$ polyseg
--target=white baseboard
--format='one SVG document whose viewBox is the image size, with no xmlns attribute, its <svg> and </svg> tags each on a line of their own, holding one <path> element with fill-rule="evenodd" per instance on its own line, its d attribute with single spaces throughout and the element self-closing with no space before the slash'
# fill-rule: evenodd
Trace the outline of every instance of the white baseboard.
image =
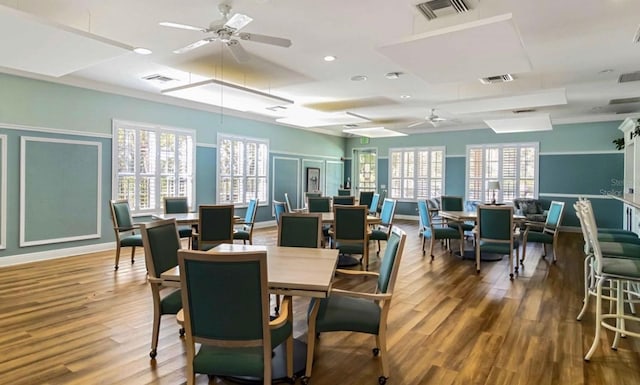
<svg viewBox="0 0 640 385">
<path fill-rule="evenodd" d="M 103 243 L 76 247 L 57 249 L 39 252 L 15 255 L 12 256 L 0 257 L 0 267 L 27 263 L 54 259 L 71 256 L 91 253 L 111 250 L 115 250 L 115 242 L 110 242 L 106 243 Z"/>
</svg>

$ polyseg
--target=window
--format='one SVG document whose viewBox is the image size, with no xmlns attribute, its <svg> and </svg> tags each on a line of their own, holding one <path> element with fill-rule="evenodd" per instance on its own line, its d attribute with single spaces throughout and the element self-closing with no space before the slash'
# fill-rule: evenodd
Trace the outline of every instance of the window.
<svg viewBox="0 0 640 385">
<path fill-rule="evenodd" d="M 268 141 L 264 140 L 218 135 L 218 180 L 217 184 L 218 198 L 218 203 L 228 203 L 236 205 L 246 205 L 250 200 L 255 198 L 264 205 L 267 201 L 268 171 Z"/>
<path fill-rule="evenodd" d="M 390 164 L 390 197 L 396 199 L 414 200 L 434 198 L 442 195 L 444 191 L 444 147 L 426 147 L 420 148 L 390 149 L 389 166 Z"/>
<path fill-rule="evenodd" d="M 476 201 L 487 202 L 491 200 L 493 192 L 488 190 L 487 186 L 489 181 L 498 181 L 501 189 L 496 192 L 496 200 L 500 202 L 510 202 L 517 198 L 532 198 L 537 196 L 538 186 L 538 143 L 522 143 L 520 144 L 507 144 L 473 145 L 467 146 L 467 199 Z"/>
<path fill-rule="evenodd" d="M 355 149 L 354 152 L 357 162 L 355 165 L 357 174 L 355 175 L 356 180 L 352 181 L 356 184 L 353 186 L 360 191 L 376 191 L 377 161 L 377 151 L 374 149 Z"/>
<path fill-rule="evenodd" d="M 163 197 L 170 196 L 186 196 L 192 203 L 194 199 L 194 173 L 195 135 L 193 131 L 141 124 L 113 121 L 113 189 L 112 196 L 116 199 L 128 199 L 132 213 L 151 212 L 159 212 L 163 210 Z"/>
</svg>

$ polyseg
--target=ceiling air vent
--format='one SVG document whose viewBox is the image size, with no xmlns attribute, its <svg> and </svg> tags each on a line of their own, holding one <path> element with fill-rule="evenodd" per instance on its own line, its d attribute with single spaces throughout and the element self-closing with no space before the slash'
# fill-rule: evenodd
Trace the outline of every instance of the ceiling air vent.
<svg viewBox="0 0 640 385">
<path fill-rule="evenodd" d="M 618 81 L 619 83 L 632 82 L 640 80 L 640 71 L 636 71 L 636 72 L 625 73 L 620 75 Z"/>
<path fill-rule="evenodd" d="M 640 102 L 640 97 L 633 97 L 629 98 L 626 98 L 612 99 L 609 101 L 609 105 L 628 104 L 629 103 L 636 103 Z"/>
<path fill-rule="evenodd" d="M 516 110 L 513 110 L 514 115 L 515 114 L 519 114 L 535 112 L 537 110 L 533 109 L 520 109 Z"/>
<path fill-rule="evenodd" d="M 431 0 L 414 5 L 429 21 L 449 14 L 468 12 L 470 9 L 467 5 L 464 0 Z"/>
<path fill-rule="evenodd" d="M 491 84 L 509 82 L 514 80 L 514 77 L 510 74 L 504 74 L 506 75 L 489 76 L 491 77 L 480 78 L 480 82 L 484 84 Z"/>
<path fill-rule="evenodd" d="M 171 78 L 163 75 L 157 74 L 152 74 L 154 75 L 149 75 L 142 78 L 144 80 L 162 83 L 164 83 L 176 80 L 178 79 Z"/>
</svg>

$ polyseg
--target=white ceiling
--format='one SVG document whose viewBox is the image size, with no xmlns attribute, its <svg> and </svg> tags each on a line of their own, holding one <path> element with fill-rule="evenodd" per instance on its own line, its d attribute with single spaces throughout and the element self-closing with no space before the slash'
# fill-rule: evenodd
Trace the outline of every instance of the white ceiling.
<svg viewBox="0 0 640 385">
<path fill-rule="evenodd" d="M 233 11 L 254 18 L 242 31 L 291 39 L 289 48 L 241 40 L 251 60 L 238 64 L 220 41 L 180 55 L 171 52 L 207 36 L 201 32 L 168 28 L 157 25 L 161 20 L 206 27 L 221 18 L 217 0 L 0 0 L 5 15 L 17 10 L 68 30 L 76 29 L 103 42 L 113 41 L 119 47 L 149 47 L 154 53 L 146 56 L 129 53 L 98 62 L 62 52 L 54 58 L 50 50 L 60 44 L 47 35 L 41 37 L 44 48 L 33 44 L 34 30 L 25 23 L 15 23 L 11 34 L 3 33 L 3 39 L 11 40 L 13 49 L 0 54 L 0 71 L 87 86 L 219 112 L 221 108 L 185 101 L 161 94 L 161 90 L 213 78 L 295 101 L 289 112 L 241 113 L 250 118 L 288 125 L 304 125 L 304 113 L 309 113 L 315 126 L 303 129 L 342 135 L 343 124 L 356 122 L 358 128 L 383 126 L 410 134 L 414 133 L 488 127 L 484 122 L 547 113 L 554 124 L 576 122 L 617 120 L 640 115 L 640 103 L 609 105 L 609 99 L 640 97 L 640 82 L 617 83 L 620 74 L 640 71 L 640 44 L 633 41 L 640 26 L 640 0 L 465 0 L 472 10 L 462 14 L 450 12 L 430 22 L 413 7 L 419 0 L 227 0 Z M 36 50 L 48 49 L 52 67 L 68 59 L 68 68 L 83 62 L 81 68 L 54 79 L 34 61 Z M 500 75 L 510 72 L 516 79 L 508 83 L 482 85 L 477 77 Z M 162 84 L 141 79 L 154 73 L 180 79 Z M 429 115 L 432 109 L 448 121 L 415 125 Z M 389 71 L 402 73 L 397 80 L 384 78 Z M 515 114 L 510 106 L 536 111 Z M 16 55 L 24 55 L 22 68 L 16 66 Z M 337 61 L 324 62 L 325 55 L 336 55 Z M 365 81 L 349 80 L 358 74 L 369 78 Z"/>
</svg>

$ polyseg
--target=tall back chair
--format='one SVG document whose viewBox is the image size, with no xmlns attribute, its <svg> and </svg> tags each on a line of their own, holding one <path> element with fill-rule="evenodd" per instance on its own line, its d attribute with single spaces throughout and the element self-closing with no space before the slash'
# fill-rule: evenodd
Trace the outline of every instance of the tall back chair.
<svg viewBox="0 0 640 385">
<path fill-rule="evenodd" d="M 308 202 L 309 198 L 317 198 L 322 197 L 322 193 L 320 192 L 305 192 L 304 198 L 305 196 L 305 201 L 308 205 Z"/>
<path fill-rule="evenodd" d="M 164 210 L 165 214 L 189 213 L 188 198 L 186 197 L 164 197 Z M 189 246 L 191 246 L 192 241 L 192 226 L 188 225 L 181 225 L 177 227 L 180 238 L 189 238 Z"/>
<path fill-rule="evenodd" d="M 199 212 L 198 232 L 197 236 L 198 242 L 198 248 L 201 250 L 207 250 L 221 243 L 233 243 L 234 223 L 234 205 L 199 205 Z"/>
<path fill-rule="evenodd" d="M 380 223 L 377 227 L 373 229 L 370 235 L 369 239 L 377 241 L 378 246 L 377 250 L 377 254 L 379 255 L 381 246 L 380 243 L 387 240 L 393 225 L 393 221 L 395 214 L 396 202 L 398 201 L 391 199 L 385 199 L 382 206 L 380 218 Z"/>
<path fill-rule="evenodd" d="M 351 190 L 349 189 L 338 189 L 338 196 L 350 196 L 351 194 Z"/>
<path fill-rule="evenodd" d="M 477 209 L 477 234 L 476 257 L 476 267 L 478 274 L 480 271 L 480 256 L 481 252 L 486 252 L 507 255 L 509 256 L 509 271 L 510 279 L 513 280 L 514 276 L 513 250 L 516 249 L 516 263 L 515 272 L 519 271 L 517 266 L 519 241 L 514 236 L 513 207 L 509 206 L 494 206 L 480 205 Z"/>
<path fill-rule="evenodd" d="M 277 226 L 279 226 L 280 219 L 281 215 L 288 212 L 288 211 L 286 207 L 286 203 L 273 200 L 273 209 Z"/>
<path fill-rule="evenodd" d="M 156 221 L 140 225 L 141 233 L 144 245 L 146 265 L 153 303 L 153 324 L 150 357 L 155 358 L 157 354 L 157 348 L 159 336 L 161 316 L 167 314 L 176 315 L 182 307 L 181 291 L 174 288 L 167 288 L 160 277 L 162 273 L 178 265 L 178 251 L 181 247 L 175 219 Z M 172 291 L 162 296 L 161 291 Z M 184 334 L 184 329 L 181 329 L 180 334 Z"/>
<path fill-rule="evenodd" d="M 136 232 L 140 227 L 134 223 L 130 213 L 130 208 L 127 200 L 110 200 L 110 207 L 111 217 L 115 234 L 116 240 L 115 270 L 118 270 L 121 247 L 131 247 L 131 263 L 135 263 L 135 248 L 143 246 L 141 234 Z"/>
<path fill-rule="evenodd" d="M 525 260 L 527 243 L 532 242 L 543 243 L 543 256 L 546 256 L 546 245 L 551 243 L 553 250 L 553 262 L 557 262 L 557 240 L 559 233 L 559 229 L 558 228 L 561 222 L 565 203 L 564 202 L 552 201 L 548 211 L 547 217 L 543 227 L 539 228 L 539 224 L 532 222 L 526 222 L 526 228 L 523 234 L 523 246 L 521 263 Z"/>
<path fill-rule="evenodd" d="M 235 240 L 242 240 L 245 245 L 248 240 L 250 245 L 252 243 L 252 234 L 254 226 L 258 203 L 257 199 L 251 199 L 246 210 L 245 217 L 241 229 L 234 231 L 233 238 Z"/>
<path fill-rule="evenodd" d="M 322 215 L 318 213 L 283 213 L 280 218 L 280 224 L 278 230 L 278 246 L 284 246 L 297 247 L 318 248 L 321 246 L 322 236 Z"/>
<path fill-rule="evenodd" d="M 270 322 L 270 318 L 266 252 L 241 252 L 225 253 L 193 251 L 180 251 L 179 257 L 187 357 L 187 385 L 195 384 L 195 374 L 200 373 L 212 376 L 245 376 L 263 378 L 264 385 L 272 383 L 272 349 L 286 340 L 286 351 L 287 375 L 291 378 L 293 374 L 293 354 L 292 318 L 290 297 L 285 298 L 280 316 Z M 196 344 L 201 344 L 197 352 Z"/>
<path fill-rule="evenodd" d="M 374 193 L 370 204 L 369 205 L 369 215 L 374 215 L 374 216 L 378 214 L 377 210 L 379 205 L 380 199 L 380 194 L 376 193 Z"/>
<path fill-rule="evenodd" d="M 370 206 L 373 198 L 374 192 L 372 191 L 361 191 L 359 195 L 359 199 L 358 204 L 360 205 L 364 205 L 368 207 Z"/>
<path fill-rule="evenodd" d="M 464 207 L 463 198 L 459 196 L 441 196 L 441 210 L 446 211 L 465 211 Z M 463 232 L 466 231 L 472 231 L 474 227 L 474 224 L 461 222 L 455 222 L 453 223 L 449 223 L 449 227 L 457 228 L 461 228 Z"/>
<path fill-rule="evenodd" d="M 368 245 L 369 241 L 368 237 L 367 214 L 368 209 L 366 205 L 348 206 L 336 205 L 333 207 L 334 217 L 334 224 L 333 233 L 334 245 L 342 256 L 338 263 L 338 266 L 348 266 L 354 264 L 351 259 L 347 259 L 345 255 L 363 255 L 359 262 L 364 265 L 364 270 L 368 269 L 369 256 L 368 255 Z"/>
<path fill-rule="evenodd" d="M 330 199 L 332 198 L 326 197 L 309 197 L 307 201 L 308 205 L 308 212 L 331 212 L 331 206 Z"/>
<path fill-rule="evenodd" d="M 355 203 L 355 197 L 353 196 L 334 196 L 333 199 L 333 204 L 344 205 L 354 205 Z"/>
<path fill-rule="evenodd" d="M 382 374 L 379 378 L 379 384 L 385 384 L 389 375 L 389 370 L 386 341 L 387 337 L 387 320 L 405 242 L 406 238 L 406 233 L 397 227 L 393 227 L 378 273 L 368 272 L 347 271 L 349 276 L 372 276 L 377 278 L 377 284 L 374 292 L 357 292 L 333 288 L 328 298 L 312 299 L 308 316 L 308 331 L 307 360 L 304 383 L 308 383 L 312 372 L 313 355 L 315 347 L 315 337 L 321 333 L 337 331 L 350 331 L 371 334 L 376 336 L 376 347 L 373 351 L 376 356 L 380 356 Z M 337 270 L 338 275 L 346 272 L 343 270 Z"/>
<path fill-rule="evenodd" d="M 434 261 L 434 253 L 433 255 L 434 244 L 436 240 L 447 239 L 458 239 L 460 244 L 460 254 L 464 256 L 464 236 L 462 230 L 459 228 L 445 227 L 440 226 L 436 227 L 432 218 L 429 212 L 427 201 L 423 200 L 418 200 L 418 206 L 420 222 L 420 232 L 422 236 L 422 247 L 423 257 L 425 254 L 425 244 L 427 239 L 431 240 L 429 249 L 431 260 Z"/>
</svg>

